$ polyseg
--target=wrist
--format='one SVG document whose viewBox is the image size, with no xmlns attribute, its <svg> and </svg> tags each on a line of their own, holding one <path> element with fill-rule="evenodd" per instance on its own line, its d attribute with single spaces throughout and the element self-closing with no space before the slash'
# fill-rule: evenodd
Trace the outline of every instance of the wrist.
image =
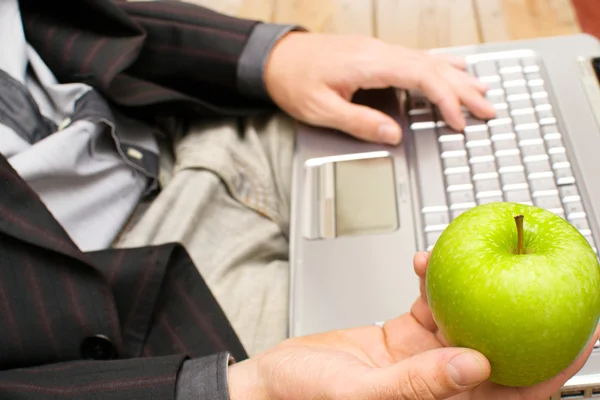
<svg viewBox="0 0 600 400">
<path fill-rule="evenodd" d="M 268 399 L 267 392 L 264 384 L 260 378 L 260 375 L 255 364 L 252 360 L 248 360 L 231 365 L 228 368 L 228 384 L 229 400 L 264 400 Z"/>
<path fill-rule="evenodd" d="M 294 60 L 291 56 L 299 46 L 295 44 L 310 32 L 304 31 L 299 31 L 295 30 L 288 32 L 280 38 L 273 46 L 265 62 L 263 76 L 263 81 L 267 92 L 271 99 L 274 99 L 275 92 L 287 78 L 286 73 L 288 72 L 285 67 L 287 61 Z"/>
</svg>

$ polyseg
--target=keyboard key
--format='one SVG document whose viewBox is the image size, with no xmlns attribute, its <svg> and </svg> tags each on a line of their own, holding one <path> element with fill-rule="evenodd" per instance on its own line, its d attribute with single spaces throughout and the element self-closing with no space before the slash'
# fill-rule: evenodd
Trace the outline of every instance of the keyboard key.
<svg viewBox="0 0 600 400">
<path fill-rule="evenodd" d="M 460 151 L 464 151 L 465 149 L 465 145 L 463 140 L 453 140 L 451 141 L 444 141 L 440 143 L 440 148 L 443 153 L 446 152 Z"/>
<path fill-rule="evenodd" d="M 554 173 L 556 180 L 556 184 L 559 186 L 575 184 L 575 179 L 573 174 L 571 168 L 567 166 L 555 169 Z"/>
<path fill-rule="evenodd" d="M 454 210 L 450 212 L 451 218 L 453 220 L 455 219 L 466 210 L 462 209 L 464 210 Z"/>
<path fill-rule="evenodd" d="M 479 180 L 475 181 L 475 190 L 478 195 L 485 192 L 497 192 L 501 190 L 500 182 L 496 177 L 495 179 L 491 179 Z"/>
<path fill-rule="evenodd" d="M 507 184 L 503 186 L 502 190 L 505 192 L 515 191 L 522 190 L 527 190 L 529 186 L 528 183 L 516 183 L 512 184 Z"/>
<path fill-rule="evenodd" d="M 518 71 L 503 73 L 501 72 L 502 79 L 505 81 L 524 80 L 525 76 L 521 70 Z"/>
<path fill-rule="evenodd" d="M 550 150 L 560 150 L 560 149 L 564 150 L 564 148 L 553 148 L 548 150 L 551 154 L 550 155 L 550 161 L 553 166 L 564 165 L 564 163 L 568 163 L 569 161 L 565 152 L 552 151 L 552 153 Z"/>
<path fill-rule="evenodd" d="M 517 141 L 516 140 L 514 135 L 506 137 L 505 136 L 505 140 L 495 140 L 494 143 L 494 149 L 497 151 L 507 150 L 514 149 L 518 149 Z"/>
<path fill-rule="evenodd" d="M 447 211 L 443 212 L 437 212 L 427 213 L 423 215 L 423 219 L 425 227 L 442 226 L 449 224 L 449 215 Z"/>
<path fill-rule="evenodd" d="M 526 163 L 530 163 L 540 161 L 548 160 L 549 158 L 547 154 L 542 154 L 540 155 L 535 155 L 527 156 L 523 157 L 523 162 Z"/>
<path fill-rule="evenodd" d="M 524 157 L 536 156 L 541 155 L 546 155 L 546 150 L 544 145 L 542 144 L 537 144 L 539 145 L 535 145 L 525 146 L 521 147 L 521 153 L 522 153 Z"/>
<path fill-rule="evenodd" d="M 469 172 L 465 172 L 467 173 L 455 173 L 446 175 L 446 182 L 448 186 L 448 187 L 455 186 L 460 186 L 468 184 L 470 185 L 471 183 L 471 176 Z"/>
<path fill-rule="evenodd" d="M 532 109 L 532 112 L 515 115 L 513 115 L 513 119 L 515 127 L 522 125 L 537 123 L 538 120 L 536 115 L 535 114 Z"/>
<path fill-rule="evenodd" d="M 534 79 L 528 80 L 527 85 L 528 87 L 532 89 L 540 87 L 543 88 L 544 84 L 544 83 L 543 79 L 539 78 L 541 79 Z"/>
<path fill-rule="evenodd" d="M 523 70 L 525 74 L 528 74 L 537 73 L 540 71 L 540 67 L 537 65 L 526 65 L 525 62 L 523 62 L 524 66 Z"/>
<path fill-rule="evenodd" d="M 551 172 L 552 170 L 550 166 L 550 164 L 548 160 L 540 160 L 538 161 L 534 161 L 526 163 L 525 164 L 526 171 L 530 174 L 532 173 L 536 173 Z"/>
<path fill-rule="evenodd" d="M 564 148 L 564 144 L 562 140 L 559 138 L 552 138 L 546 140 L 546 146 L 548 150 L 556 148 Z"/>
<path fill-rule="evenodd" d="M 563 203 L 576 202 L 581 200 L 581 198 L 577 188 L 576 185 L 572 184 L 574 185 L 567 185 L 561 186 L 557 189 L 559 189 L 559 194 L 561 198 Z"/>
<path fill-rule="evenodd" d="M 445 158 L 443 160 L 443 164 L 445 169 L 455 168 L 468 167 L 468 161 L 466 155 L 461 156 Z"/>
<path fill-rule="evenodd" d="M 526 98 L 517 97 L 517 99 L 513 100 L 507 99 L 509 106 L 511 110 L 524 109 L 532 108 L 533 104 L 529 96 L 528 95 L 524 97 Z"/>
<path fill-rule="evenodd" d="M 503 183 L 504 187 L 508 185 L 523 184 L 527 182 L 526 179 L 524 172 L 520 171 L 518 172 L 513 172 L 503 173 L 500 175 Z"/>
<path fill-rule="evenodd" d="M 505 198 L 507 202 L 524 203 L 532 204 L 531 203 L 531 197 L 529 191 L 530 190 L 516 190 L 514 191 L 510 191 L 505 193 Z"/>
<path fill-rule="evenodd" d="M 564 214 L 564 211 L 562 207 L 562 204 L 558 195 L 552 195 L 548 196 L 537 197 L 533 199 L 534 205 L 538 207 L 550 210 L 558 214 Z"/>
<path fill-rule="evenodd" d="M 533 102 L 536 106 L 541 105 L 549 104 L 548 92 L 544 91 L 538 91 L 540 92 L 535 92 L 531 94 L 531 98 Z"/>
<path fill-rule="evenodd" d="M 498 90 L 488 90 L 485 94 L 486 99 L 492 104 L 496 104 L 505 103 L 505 91 L 501 89 L 496 89 Z"/>
<path fill-rule="evenodd" d="M 539 72 L 529 71 L 531 72 L 526 73 L 526 79 L 529 80 L 541 80 L 542 78 L 542 77 Z"/>
<path fill-rule="evenodd" d="M 526 139 L 519 141 L 519 147 L 536 146 L 544 146 L 544 140 L 540 138 L 535 138 L 537 139 Z"/>
<path fill-rule="evenodd" d="M 521 65 L 519 63 L 518 65 L 512 66 L 505 66 L 500 68 L 499 71 L 500 75 L 504 76 L 511 73 L 523 73 L 523 69 Z"/>
<path fill-rule="evenodd" d="M 479 175 L 497 174 L 497 167 L 494 161 L 488 162 L 474 163 L 470 166 L 473 174 L 473 180 L 477 180 Z"/>
<path fill-rule="evenodd" d="M 498 202 L 502 202 L 503 201 L 503 197 L 500 195 L 498 196 L 482 197 L 477 199 L 477 203 L 480 205 L 485 204 Z"/>
<path fill-rule="evenodd" d="M 530 180 L 529 184 L 530 184 L 531 189 L 535 196 L 535 192 L 543 192 L 556 189 L 555 182 L 551 176 L 546 178 L 536 179 Z M 557 199 L 558 197 L 558 191 L 557 193 Z"/>
<path fill-rule="evenodd" d="M 515 129 L 516 134 L 519 140 L 523 140 L 543 138 L 538 124 L 533 124 L 529 126 L 522 126 Z"/>
<path fill-rule="evenodd" d="M 532 196 L 533 198 L 549 196 L 553 196 L 558 195 L 558 190 L 556 189 L 547 189 L 549 190 L 538 191 L 534 191 L 532 192 Z"/>
<path fill-rule="evenodd" d="M 429 250 L 433 248 L 435 244 L 441 235 L 442 231 L 436 231 L 434 232 L 429 232 L 425 234 L 427 247 Z"/>
<path fill-rule="evenodd" d="M 470 130 L 472 131 L 465 130 L 464 136 L 466 137 L 467 142 L 472 141 L 486 140 L 490 137 L 487 130 L 487 126 L 483 125 L 485 129 L 475 130 Z"/>
<path fill-rule="evenodd" d="M 520 166 L 521 164 L 521 159 L 520 155 L 506 155 L 504 156 L 496 158 L 498 165 L 499 168 L 505 167 L 516 166 Z"/>
<path fill-rule="evenodd" d="M 523 83 L 522 85 L 518 85 L 517 83 L 521 83 L 523 81 L 512 81 L 507 83 L 515 82 L 515 84 L 510 86 L 505 86 L 504 88 L 505 96 L 528 93 L 528 89 L 527 86 Z"/>
<path fill-rule="evenodd" d="M 523 165 L 517 165 L 513 166 L 499 167 L 499 173 L 502 174 L 512 173 L 517 172 L 521 172 L 525 171 L 525 169 Z"/>
<path fill-rule="evenodd" d="M 504 59 L 498 60 L 498 64 L 500 68 L 514 67 L 521 66 L 520 60 L 517 58 L 508 58 Z"/>
<path fill-rule="evenodd" d="M 560 135 L 560 132 L 557 126 L 553 124 L 547 124 L 549 125 L 542 126 L 541 129 L 544 137 L 548 136 L 549 135 L 556 135 L 556 134 Z"/>
<path fill-rule="evenodd" d="M 472 158 L 476 157 L 489 156 L 493 155 L 492 146 L 489 144 L 483 146 L 471 147 L 468 149 L 469 157 Z"/>
<path fill-rule="evenodd" d="M 586 214 L 584 210 L 583 204 L 579 201 L 573 201 L 575 202 L 571 202 L 564 205 L 565 212 L 568 220 L 574 220 L 579 219 L 586 218 Z"/>
<path fill-rule="evenodd" d="M 587 236 L 591 236 L 591 231 L 587 218 L 583 217 L 579 218 L 571 218 L 570 220 L 567 213 L 567 219 L 575 228 L 579 230 L 582 235 Z"/>
<path fill-rule="evenodd" d="M 539 117 L 539 123 L 540 125 L 544 125 L 555 124 L 557 121 L 555 117 L 551 116 L 547 117 Z"/>
<path fill-rule="evenodd" d="M 481 77 L 490 76 L 494 76 L 498 75 L 498 70 L 494 61 L 489 61 L 485 60 L 487 61 L 481 61 L 475 64 L 475 69 L 477 76 Z"/>
<path fill-rule="evenodd" d="M 457 191 L 448 193 L 449 202 L 451 206 L 456 205 L 466 204 L 475 202 L 475 198 L 473 190 L 465 190 L 461 191 Z"/>
<path fill-rule="evenodd" d="M 509 118 L 509 111 L 506 107 L 506 109 L 496 109 L 496 119 L 502 119 Z"/>
<path fill-rule="evenodd" d="M 494 124 L 489 127 L 490 131 L 490 134 L 492 138 L 496 135 L 500 135 L 509 133 L 513 133 L 512 125 L 509 123 L 505 123 L 501 124 Z"/>
<path fill-rule="evenodd" d="M 472 140 L 467 142 L 466 144 L 466 148 L 471 149 L 471 148 L 480 147 L 490 147 L 492 143 L 490 139 L 482 139 L 480 140 Z"/>
</svg>

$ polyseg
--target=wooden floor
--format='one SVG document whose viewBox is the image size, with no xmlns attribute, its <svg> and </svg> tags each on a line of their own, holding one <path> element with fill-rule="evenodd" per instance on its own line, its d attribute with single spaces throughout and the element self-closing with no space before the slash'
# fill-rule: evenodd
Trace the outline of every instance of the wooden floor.
<svg viewBox="0 0 600 400">
<path fill-rule="evenodd" d="M 312 31 L 361 34 L 375 36 L 389 42 L 422 49 L 447 46 L 575 33 L 581 31 L 570 0 L 186 0 L 235 16 L 279 23 L 296 23 L 308 28 Z"/>
</svg>

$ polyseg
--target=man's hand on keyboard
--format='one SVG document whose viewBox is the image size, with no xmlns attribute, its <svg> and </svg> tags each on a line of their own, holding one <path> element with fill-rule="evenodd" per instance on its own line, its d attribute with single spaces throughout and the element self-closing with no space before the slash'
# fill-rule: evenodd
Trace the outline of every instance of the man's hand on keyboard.
<svg viewBox="0 0 600 400">
<path fill-rule="evenodd" d="M 376 39 L 366 37 L 292 32 L 285 37 L 274 47 L 266 67 L 265 76 L 266 87 L 271 97 L 279 107 L 294 117 L 306 123 L 340 130 L 364 140 L 392 144 L 400 143 L 401 129 L 389 116 L 367 107 L 352 104 L 350 100 L 357 90 L 393 87 L 405 89 L 419 89 L 439 108 L 446 122 L 453 128 L 460 131 L 466 123 L 460 108 L 462 104 L 475 116 L 484 119 L 494 118 L 495 110 L 485 99 L 486 86 L 466 73 L 464 61 L 453 57 L 429 54 L 385 43 Z"/>
<path fill-rule="evenodd" d="M 427 253 L 417 253 L 414 259 L 414 268 L 421 281 L 421 295 L 415 302 L 410 312 L 379 326 L 369 326 L 289 339 L 273 349 L 232 366 L 229 371 L 230 400 L 247 399 L 258 400 L 317 399 L 337 400 L 348 399 L 377 400 L 405 399 L 416 400 L 518 400 L 547 399 L 581 368 L 588 357 L 598 336 L 597 331 L 589 345 L 568 369 L 551 380 L 531 387 L 515 388 L 500 386 L 489 381 L 490 364 L 483 355 L 473 350 L 448 347 L 438 331 L 427 302 L 424 282 L 428 260 Z"/>
</svg>

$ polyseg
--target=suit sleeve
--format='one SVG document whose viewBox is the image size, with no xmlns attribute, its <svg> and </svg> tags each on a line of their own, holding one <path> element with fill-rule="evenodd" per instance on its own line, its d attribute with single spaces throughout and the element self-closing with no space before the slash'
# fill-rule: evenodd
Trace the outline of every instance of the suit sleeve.
<svg viewBox="0 0 600 400">
<path fill-rule="evenodd" d="M 105 400 L 122 400 L 137 399 L 160 400 L 229 400 L 227 376 L 227 370 L 230 360 L 228 353 L 223 352 L 212 355 L 184 361 L 184 356 L 173 356 L 107 361 L 83 361 L 59 363 L 33 368 L 9 370 L 0 372 L 0 398 L 28 400 L 49 399 L 72 399 L 89 400 L 101 398 Z"/>
<path fill-rule="evenodd" d="M 0 398 L 5 399 L 35 400 L 50 399 L 69 399 L 90 400 L 94 399 L 113 400 L 143 399 L 162 400 L 175 400 L 176 389 L 178 374 L 184 361 L 184 356 L 169 356 L 165 357 L 142 358 L 108 361 L 80 361 L 51 364 L 40 367 L 0 371 Z M 209 380 L 213 377 L 205 377 Z"/>
<path fill-rule="evenodd" d="M 293 27 L 273 26 L 269 29 L 260 29 L 251 42 L 256 27 L 270 24 L 223 15 L 202 7 L 179 1 L 160 1 L 60 0 L 51 3 L 38 0 L 19 0 L 27 39 L 61 82 L 83 82 L 99 89 L 109 100 L 126 109 L 168 115 L 247 116 L 269 110 L 274 107 L 265 92 L 261 81 L 256 82 L 256 76 L 260 76 L 266 57 L 277 40 Z M 263 57 L 251 56 L 258 48 Z M 255 50 L 242 57 L 248 46 Z"/>
</svg>

